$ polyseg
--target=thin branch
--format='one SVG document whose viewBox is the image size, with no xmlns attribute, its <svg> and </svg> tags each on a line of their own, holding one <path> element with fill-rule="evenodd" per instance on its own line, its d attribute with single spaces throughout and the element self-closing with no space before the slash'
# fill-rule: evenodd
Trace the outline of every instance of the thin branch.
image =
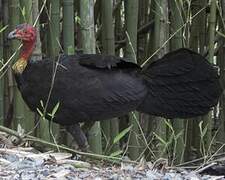
<svg viewBox="0 0 225 180">
<path fill-rule="evenodd" d="M 173 37 L 179 32 L 189 23 L 198 15 L 204 10 L 207 8 L 205 7 L 203 7 L 203 8 L 198 11 L 200 12 L 198 12 L 191 17 L 190 20 L 188 20 L 179 28 L 163 43 L 161 47 L 156 50 L 151 56 L 144 61 L 145 62 L 141 64 L 141 68 L 142 67 L 147 63 L 148 63 L 148 61 L 160 51 Z"/>
<path fill-rule="evenodd" d="M 57 148 L 70 152 L 70 153 L 82 155 L 90 158 L 107 161 L 111 162 L 118 163 L 122 162 L 127 163 L 137 164 L 137 162 L 128 160 L 124 160 L 121 158 L 96 154 L 85 152 L 78 151 L 70 148 L 63 145 L 57 145 L 55 144 L 41 139 L 30 135 L 21 135 L 17 132 L 11 129 L 7 128 L 3 126 L 0 126 L 0 131 L 4 132 L 10 135 L 17 136 L 15 137 L 19 138 L 20 142 L 23 141 L 30 141 L 40 143 L 44 145 L 46 145 L 50 147 Z"/>
</svg>

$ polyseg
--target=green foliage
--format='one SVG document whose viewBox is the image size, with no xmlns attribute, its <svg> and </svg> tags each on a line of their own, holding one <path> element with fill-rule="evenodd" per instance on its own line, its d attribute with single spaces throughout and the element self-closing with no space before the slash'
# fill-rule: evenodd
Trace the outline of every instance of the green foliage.
<svg viewBox="0 0 225 180">
<path fill-rule="evenodd" d="M 199 124 L 200 136 L 200 141 L 201 139 L 200 144 L 200 151 L 202 154 L 204 158 L 206 155 L 207 149 L 206 148 L 205 137 L 208 129 L 208 125 L 207 124 L 204 128 L 203 126 L 203 122 L 202 120 Z"/>
<path fill-rule="evenodd" d="M 38 113 L 41 117 L 41 118 L 45 120 L 46 118 L 46 114 L 50 117 L 52 118 L 50 120 L 52 121 L 54 119 L 55 115 L 58 110 L 60 106 L 60 102 L 57 103 L 54 107 L 51 113 L 46 113 L 46 107 L 43 102 L 44 101 L 40 100 L 41 109 L 37 108 L 36 109 Z"/>
<path fill-rule="evenodd" d="M 81 24 L 81 20 L 79 16 L 75 16 L 75 22 L 79 24 Z"/>
<path fill-rule="evenodd" d="M 48 113 L 49 116 L 53 119 L 54 118 L 57 111 L 59 109 L 60 103 L 58 102 L 53 109 L 51 113 Z"/>
<path fill-rule="evenodd" d="M 176 153 L 178 141 L 181 138 L 183 138 L 184 130 L 182 129 L 177 133 L 175 132 L 173 127 L 170 121 L 164 120 L 164 122 L 169 132 L 166 138 L 167 139 L 163 139 L 161 136 L 154 132 L 153 133 L 156 138 L 159 142 L 158 146 L 161 146 L 160 150 L 161 149 L 162 151 L 160 152 L 160 156 L 162 156 L 166 153 L 168 153 L 167 156 L 169 160 L 171 156 L 172 158 L 172 165 L 173 163 L 173 162 L 177 157 Z M 182 152 L 182 154 L 184 153 L 184 149 L 180 149 L 178 150 Z"/>
<path fill-rule="evenodd" d="M 6 25 L 0 29 L 0 33 L 4 32 L 8 27 L 10 25 Z"/>
<path fill-rule="evenodd" d="M 123 151 L 121 150 L 117 150 L 119 151 L 116 151 L 110 154 L 109 156 L 112 157 L 117 157 L 121 155 L 122 153 L 123 155 Z"/>
<path fill-rule="evenodd" d="M 130 126 L 122 131 L 114 138 L 113 143 L 114 144 L 115 144 L 121 140 L 121 139 L 125 137 L 128 132 L 130 132 L 130 131 L 133 126 L 132 124 L 131 126 Z"/>
<path fill-rule="evenodd" d="M 24 22 L 27 22 L 26 17 L 26 11 L 25 7 L 23 7 L 21 8 L 20 6 L 20 11 L 24 20 Z"/>
</svg>

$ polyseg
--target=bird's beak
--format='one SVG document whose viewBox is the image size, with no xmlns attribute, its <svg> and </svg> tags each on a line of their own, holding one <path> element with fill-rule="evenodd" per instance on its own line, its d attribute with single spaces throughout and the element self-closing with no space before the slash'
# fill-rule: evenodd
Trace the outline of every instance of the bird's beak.
<svg viewBox="0 0 225 180">
<path fill-rule="evenodd" d="M 13 39 L 17 38 L 17 32 L 18 31 L 14 30 L 13 31 L 9 33 L 7 38 L 9 39 Z"/>
</svg>

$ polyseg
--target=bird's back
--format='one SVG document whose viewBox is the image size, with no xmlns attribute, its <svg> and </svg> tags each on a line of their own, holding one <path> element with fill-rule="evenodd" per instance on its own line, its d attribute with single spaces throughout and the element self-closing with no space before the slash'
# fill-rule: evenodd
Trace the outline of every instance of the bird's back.
<svg viewBox="0 0 225 180">
<path fill-rule="evenodd" d="M 59 102 L 60 104 L 58 111 L 56 115 L 55 121 L 61 124 L 74 124 L 75 122 L 86 121 L 102 120 L 122 115 L 136 109 L 139 104 L 141 103 L 147 92 L 146 88 L 141 78 L 137 73 L 138 69 L 134 64 L 124 62 L 122 59 L 111 56 L 89 55 L 76 55 L 72 56 L 61 56 L 57 64 L 57 57 L 55 62 L 49 59 L 46 59 L 39 62 L 30 62 L 22 75 L 16 77 L 19 88 L 25 101 L 32 110 L 35 111 L 37 107 L 41 110 L 40 103 L 41 99 L 44 103 L 48 102 L 47 112 L 51 112 L 55 105 Z"/>
</svg>

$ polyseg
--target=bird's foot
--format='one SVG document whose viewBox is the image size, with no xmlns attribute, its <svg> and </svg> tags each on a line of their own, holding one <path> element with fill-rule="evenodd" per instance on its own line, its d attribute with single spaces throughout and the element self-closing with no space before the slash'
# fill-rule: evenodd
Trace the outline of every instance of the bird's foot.
<svg viewBox="0 0 225 180">
<path fill-rule="evenodd" d="M 66 130 L 71 134 L 73 138 L 72 147 L 75 147 L 73 148 L 77 149 L 84 151 L 87 151 L 89 147 L 87 139 L 79 124 L 73 124 L 75 125 L 66 126 Z"/>
</svg>

